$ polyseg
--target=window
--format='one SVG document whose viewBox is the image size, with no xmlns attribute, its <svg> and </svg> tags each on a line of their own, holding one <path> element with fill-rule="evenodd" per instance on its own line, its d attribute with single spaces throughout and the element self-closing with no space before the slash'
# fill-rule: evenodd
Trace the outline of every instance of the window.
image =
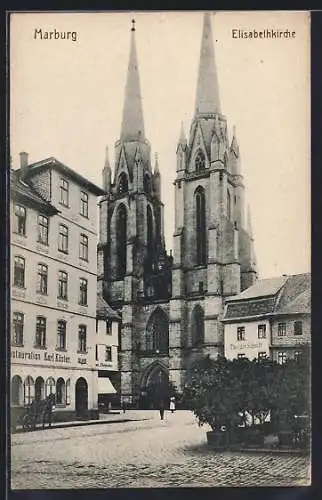
<svg viewBox="0 0 322 500">
<path fill-rule="evenodd" d="M 80 214 L 85 217 L 88 218 L 88 195 L 86 192 L 82 191 L 81 190 L 80 199 Z"/>
<path fill-rule="evenodd" d="M 294 360 L 297 361 L 299 360 L 302 354 L 302 351 L 295 351 L 294 354 Z"/>
<path fill-rule="evenodd" d="M 205 199 L 205 194 L 203 189 L 200 186 L 196 191 L 195 197 L 196 215 L 196 230 L 195 239 L 197 247 L 196 250 L 197 250 L 196 261 L 197 265 L 206 265 L 206 222 Z"/>
<path fill-rule="evenodd" d="M 119 177 L 118 184 L 118 194 L 123 194 L 128 192 L 128 178 L 125 172 L 122 172 Z"/>
<path fill-rule="evenodd" d="M 286 361 L 286 353 L 285 351 L 281 352 L 282 351 L 278 352 L 278 363 L 280 364 L 284 364 Z"/>
<path fill-rule="evenodd" d="M 266 359 L 267 355 L 266 352 L 259 352 L 258 355 L 258 359 L 260 360 L 262 359 Z"/>
<path fill-rule="evenodd" d="M 204 293 L 204 283 L 203 281 L 199 281 L 199 287 L 198 285 L 199 293 L 203 294 L 201 293 Z"/>
<path fill-rule="evenodd" d="M 246 353 L 240 353 L 238 354 L 237 355 L 237 359 L 244 359 L 246 355 L 244 354 Z"/>
<path fill-rule="evenodd" d="M 242 341 L 245 340 L 245 327 L 243 326 L 239 327 L 237 327 L 237 339 L 238 341 Z"/>
<path fill-rule="evenodd" d="M 36 319 L 36 330 L 35 343 L 35 347 L 45 347 L 46 345 L 46 319 L 47 318 L 38 316 Z"/>
<path fill-rule="evenodd" d="M 201 149 L 200 148 L 197 152 L 195 159 L 195 168 L 197 172 L 198 172 L 202 171 L 205 167 L 205 156 Z"/>
<path fill-rule="evenodd" d="M 86 332 L 87 328 L 85 325 L 81 325 L 80 324 L 79 329 L 78 342 L 79 340 L 78 347 L 78 351 L 81 352 L 85 353 L 87 349 L 86 348 Z"/>
<path fill-rule="evenodd" d="M 286 323 L 278 323 L 278 335 L 279 337 L 287 335 L 286 334 Z"/>
<path fill-rule="evenodd" d="M 42 243 L 43 244 L 48 245 L 49 222 L 49 220 L 46 216 L 40 215 L 38 217 L 38 242 Z"/>
<path fill-rule="evenodd" d="M 58 298 L 61 299 L 67 300 L 68 298 L 68 276 L 66 272 L 64 271 L 59 271 L 58 284 Z"/>
<path fill-rule="evenodd" d="M 117 210 L 116 219 L 116 237 L 117 239 L 116 244 L 117 266 L 117 275 L 118 279 L 122 279 L 126 273 L 127 247 L 127 211 L 124 205 L 120 204 Z"/>
<path fill-rule="evenodd" d="M 191 323 L 191 332 L 192 346 L 199 346 L 203 344 L 204 342 L 204 312 L 203 308 L 199 305 L 196 305 L 194 309 L 193 308 Z"/>
<path fill-rule="evenodd" d="M 20 235 L 26 236 L 26 208 L 22 206 L 18 205 L 14 205 L 14 232 Z"/>
<path fill-rule="evenodd" d="M 105 346 L 105 361 L 108 362 L 112 361 L 112 347 L 110 346 Z"/>
<path fill-rule="evenodd" d="M 47 398 L 50 394 L 54 394 L 55 392 L 55 380 L 51 377 L 49 377 L 46 382 L 45 387 L 45 394 Z"/>
<path fill-rule="evenodd" d="M 59 233 L 58 250 L 65 253 L 68 253 L 68 227 L 62 224 L 60 224 L 59 227 Z"/>
<path fill-rule="evenodd" d="M 95 360 L 98 361 L 98 345 L 96 345 L 95 348 Z"/>
<path fill-rule="evenodd" d="M 44 264 L 40 263 L 38 265 L 37 286 L 37 293 L 46 294 L 47 294 L 48 278 L 48 266 Z"/>
<path fill-rule="evenodd" d="M 156 308 L 151 315 L 148 321 L 146 329 L 146 350 L 150 352 L 167 354 L 169 349 L 169 323 L 168 318 L 164 311 L 160 308 Z"/>
<path fill-rule="evenodd" d="M 84 260 L 88 261 L 88 238 L 85 234 L 81 234 L 80 237 L 80 253 L 79 257 Z"/>
<path fill-rule="evenodd" d="M 58 378 L 56 385 L 56 403 L 64 406 L 66 398 L 65 391 L 65 383 L 63 378 Z"/>
<path fill-rule="evenodd" d="M 60 203 L 65 206 L 68 207 L 69 205 L 69 184 L 65 179 L 61 178 L 60 181 Z"/>
<path fill-rule="evenodd" d="M 266 337 L 266 324 L 262 324 L 258 325 L 258 339 L 265 339 Z"/>
<path fill-rule="evenodd" d="M 294 335 L 302 335 L 303 332 L 302 327 L 302 321 L 295 321 L 294 324 Z"/>
<path fill-rule="evenodd" d="M 30 405 L 34 399 L 35 394 L 35 390 L 34 381 L 32 377 L 28 376 L 25 380 L 24 385 L 24 405 Z"/>
<path fill-rule="evenodd" d="M 112 333 L 112 326 L 110 321 L 106 321 L 106 333 L 107 335 L 111 335 Z"/>
<path fill-rule="evenodd" d="M 57 348 L 60 349 L 66 349 L 66 323 L 64 320 L 60 320 L 58 321 L 57 334 Z"/>
<path fill-rule="evenodd" d="M 25 287 L 25 259 L 21 257 L 15 255 L 14 260 L 14 286 L 20 287 L 23 288 Z"/>
<path fill-rule="evenodd" d="M 13 322 L 12 341 L 13 345 L 18 346 L 23 346 L 23 341 L 24 321 L 24 314 L 19 312 L 14 312 L 13 315 Z"/>
<path fill-rule="evenodd" d="M 79 298 L 79 304 L 82 305 L 87 306 L 87 298 L 88 284 L 87 279 L 81 278 L 80 277 L 79 283 L 80 281 Z"/>
</svg>

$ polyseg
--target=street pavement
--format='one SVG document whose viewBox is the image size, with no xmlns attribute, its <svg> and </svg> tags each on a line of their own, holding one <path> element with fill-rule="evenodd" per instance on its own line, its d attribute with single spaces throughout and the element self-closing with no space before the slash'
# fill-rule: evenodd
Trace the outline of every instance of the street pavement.
<svg viewBox="0 0 322 500">
<path fill-rule="evenodd" d="M 193 413 L 186 411 L 166 412 L 165 420 L 161 421 L 157 411 L 129 411 L 125 412 L 130 421 L 77 427 L 55 428 L 11 435 L 11 489 L 53 489 L 177 487 L 254 486 L 299 486 L 310 484 L 309 458 L 290 455 L 274 455 L 262 453 L 215 452 L 206 445 L 206 436 L 207 426 L 199 427 Z"/>
</svg>

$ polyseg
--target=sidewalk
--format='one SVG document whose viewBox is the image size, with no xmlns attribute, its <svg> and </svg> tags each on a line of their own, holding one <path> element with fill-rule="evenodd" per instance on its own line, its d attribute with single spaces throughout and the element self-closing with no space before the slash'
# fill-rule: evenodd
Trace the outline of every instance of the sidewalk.
<svg viewBox="0 0 322 500">
<path fill-rule="evenodd" d="M 64 428 L 82 426 L 118 423 L 122 422 L 137 421 L 149 420 L 158 415 L 156 411 L 151 412 L 142 410 L 127 410 L 125 414 L 122 412 L 109 413 L 105 414 L 100 414 L 98 420 L 82 420 L 74 421 L 56 422 L 52 422 L 51 428 Z M 48 424 L 46 424 L 44 429 L 43 429 L 42 424 L 38 423 L 35 430 L 43 430 L 49 429 Z M 12 433 L 19 433 L 24 432 L 21 425 L 18 425 L 15 430 L 12 430 Z"/>
</svg>

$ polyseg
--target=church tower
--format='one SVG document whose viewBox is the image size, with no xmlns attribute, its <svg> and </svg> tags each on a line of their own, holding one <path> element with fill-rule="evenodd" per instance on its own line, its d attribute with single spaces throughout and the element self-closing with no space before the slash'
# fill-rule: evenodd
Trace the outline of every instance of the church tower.
<svg viewBox="0 0 322 500">
<path fill-rule="evenodd" d="M 160 365 L 155 358 L 168 356 L 168 339 L 169 335 L 168 312 L 168 304 L 171 293 L 171 257 L 167 255 L 164 240 L 163 215 L 163 204 L 161 200 L 161 177 L 157 155 L 152 169 L 150 144 L 146 137 L 145 132 L 139 69 L 136 46 L 136 34 L 135 21 L 132 21 L 129 62 L 128 67 L 120 138 L 115 144 L 115 163 L 113 176 L 107 153 L 103 173 L 103 184 L 107 194 L 100 200 L 100 242 L 98 248 L 98 290 L 112 307 L 121 312 L 122 324 L 119 339 L 119 360 L 121 375 L 121 398 L 129 404 L 138 404 L 138 398 L 145 396 L 147 380 L 151 373 L 144 373 L 151 363 L 156 376 L 161 378 L 167 369 L 166 362 L 160 376 Z"/>
<path fill-rule="evenodd" d="M 240 162 L 240 154 L 235 129 L 230 143 L 228 136 L 227 121 L 221 109 L 210 14 L 206 12 L 204 16 L 194 116 L 187 141 L 182 125 L 176 152 L 177 160 L 175 186 L 175 228 L 173 242 L 172 296 L 170 306 L 170 378 L 178 388 L 182 386 L 184 371 L 195 358 L 209 353 L 215 357 L 223 352 L 223 327 L 220 321 L 223 310 L 225 297 L 237 294 L 252 284 L 256 278 L 256 266 L 253 248 L 253 240 L 249 224 L 247 229 L 244 218 L 244 186 Z"/>
</svg>

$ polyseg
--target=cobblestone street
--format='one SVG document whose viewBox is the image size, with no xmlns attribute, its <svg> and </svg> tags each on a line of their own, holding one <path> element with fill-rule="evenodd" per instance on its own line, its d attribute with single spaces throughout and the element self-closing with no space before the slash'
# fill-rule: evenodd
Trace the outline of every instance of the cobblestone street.
<svg viewBox="0 0 322 500">
<path fill-rule="evenodd" d="M 219 453 L 209 449 L 206 444 L 206 435 L 207 427 L 199 427 L 191 412 L 178 411 L 173 414 L 166 412 L 165 421 L 160 421 L 158 412 L 142 412 L 146 420 L 113 423 L 79 427 L 61 428 L 12 435 L 11 472 L 11 489 L 44 489 L 150 487 L 277 486 L 305 485 L 309 483 L 309 463 L 307 458 L 288 455 L 277 455 L 252 453 Z M 130 410 L 126 416 L 132 416 Z"/>
</svg>

